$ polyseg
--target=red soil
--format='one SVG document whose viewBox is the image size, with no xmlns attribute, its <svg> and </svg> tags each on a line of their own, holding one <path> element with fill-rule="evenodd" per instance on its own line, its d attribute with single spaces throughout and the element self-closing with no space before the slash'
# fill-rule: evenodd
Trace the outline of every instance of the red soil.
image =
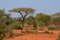
<svg viewBox="0 0 60 40">
<path fill-rule="evenodd" d="M 60 32 L 60 31 L 55 30 L 54 32 L 53 30 L 54 34 L 26 34 L 22 36 L 18 36 L 11 38 L 5 40 L 56 40 L 58 36 L 58 35 Z M 15 33 L 18 34 L 16 33 L 21 33 L 21 31 L 19 30 L 14 30 Z M 41 30 L 40 32 L 42 32 Z"/>
</svg>

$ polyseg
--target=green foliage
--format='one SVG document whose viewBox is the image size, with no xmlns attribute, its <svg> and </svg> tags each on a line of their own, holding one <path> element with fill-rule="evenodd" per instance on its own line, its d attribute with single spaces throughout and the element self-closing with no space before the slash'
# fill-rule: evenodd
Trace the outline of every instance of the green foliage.
<svg viewBox="0 0 60 40">
<path fill-rule="evenodd" d="M 8 26 L 7 28 L 5 24 L 0 24 L 0 40 L 1 40 L 5 37 L 5 33 L 9 32 L 8 31 Z"/>
<path fill-rule="evenodd" d="M 39 26 L 45 26 L 45 23 L 41 21 L 39 22 Z"/>
<path fill-rule="evenodd" d="M 35 17 L 37 21 L 37 23 L 41 22 L 41 25 L 43 21 L 43 26 L 45 23 L 46 27 L 49 23 L 50 21 L 50 16 L 46 14 L 40 13 L 41 14 L 37 14 Z"/>
<path fill-rule="evenodd" d="M 6 36 L 6 32 L 7 33 L 11 30 L 9 26 L 6 24 L 6 20 L 9 22 L 7 19 L 5 12 L 2 10 L 0 10 L 0 40 L 4 40 L 2 39 Z M 2 11 L 2 12 L 1 13 L 1 11 Z"/>
<path fill-rule="evenodd" d="M 48 27 L 48 30 L 56 30 L 56 27 Z"/>
<path fill-rule="evenodd" d="M 28 16 L 30 17 L 26 18 L 26 23 L 29 24 L 33 24 L 34 18 L 33 16 Z"/>
<path fill-rule="evenodd" d="M 26 23 L 30 25 L 30 24 L 34 24 L 33 25 L 36 30 L 37 24 L 35 18 L 32 16 L 28 16 L 30 17 L 26 18 Z"/>
<path fill-rule="evenodd" d="M 8 26 L 14 29 L 22 29 L 22 27 L 20 23 L 21 22 L 16 22 L 12 23 Z"/>
</svg>

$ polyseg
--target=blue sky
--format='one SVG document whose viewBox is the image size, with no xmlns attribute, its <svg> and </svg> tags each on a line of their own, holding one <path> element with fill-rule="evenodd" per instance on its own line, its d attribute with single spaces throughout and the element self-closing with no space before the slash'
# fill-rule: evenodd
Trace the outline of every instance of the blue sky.
<svg viewBox="0 0 60 40">
<path fill-rule="evenodd" d="M 16 8 L 25 7 L 32 8 L 36 10 L 36 13 L 40 13 L 40 12 L 44 13 L 51 14 L 58 12 L 60 12 L 60 0 L 0 0 L 0 9 L 5 9 L 6 12 L 11 9 Z M 14 16 L 18 16 L 20 14 L 15 15 L 17 14 L 13 14 Z"/>
</svg>

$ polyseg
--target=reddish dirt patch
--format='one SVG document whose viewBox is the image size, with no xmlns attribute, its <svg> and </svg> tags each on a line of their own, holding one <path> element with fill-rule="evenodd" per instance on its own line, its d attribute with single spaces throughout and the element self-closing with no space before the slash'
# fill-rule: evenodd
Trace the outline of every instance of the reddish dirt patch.
<svg viewBox="0 0 60 40">
<path fill-rule="evenodd" d="M 58 36 L 58 34 L 60 31 L 56 31 L 55 29 L 54 34 L 26 34 L 22 36 L 18 36 L 11 38 L 5 40 L 56 40 Z M 16 31 L 14 32 L 19 33 L 21 31 Z"/>
</svg>

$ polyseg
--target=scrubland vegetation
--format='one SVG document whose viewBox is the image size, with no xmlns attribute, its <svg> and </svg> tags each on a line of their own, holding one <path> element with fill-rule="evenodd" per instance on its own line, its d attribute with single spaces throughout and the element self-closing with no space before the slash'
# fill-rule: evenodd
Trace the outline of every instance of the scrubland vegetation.
<svg viewBox="0 0 60 40">
<path fill-rule="evenodd" d="M 45 33 L 52 34 L 53 34 L 53 30 L 60 30 L 60 12 L 55 13 L 53 14 L 49 14 L 51 15 L 44 13 L 38 13 L 34 16 L 33 16 L 35 12 L 35 9 L 29 8 L 15 8 L 7 11 L 10 12 L 8 13 L 7 14 L 4 10 L 0 10 L 0 40 L 4 40 L 2 39 L 8 36 L 9 37 L 17 36 L 21 35 L 22 36 L 27 33 L 39 34 L 38 30 L 43 30 L 45 31 L 41 33 L 43 34 L 47 34 Z M 13 14 L 9 14 L 11 12 L 12 13 L 12 12 L 15 13 L 20 14 L 20 17 L 18 18 L 9 17 Z M 21 34 L 15 34 L 14 35 L 13 30 L 21 30 Z M 56 40 L 60 40 L 59 38 Z M 48 31 L 51 30 L 51 32 Z M 5 35 L 8 34 L 10 35 Z M 15 16 L 16 16 L 16 15 L 15 14 Z M 59 35 L 59 37 L 60 37 L 60 36 Z"/>
</svg>

